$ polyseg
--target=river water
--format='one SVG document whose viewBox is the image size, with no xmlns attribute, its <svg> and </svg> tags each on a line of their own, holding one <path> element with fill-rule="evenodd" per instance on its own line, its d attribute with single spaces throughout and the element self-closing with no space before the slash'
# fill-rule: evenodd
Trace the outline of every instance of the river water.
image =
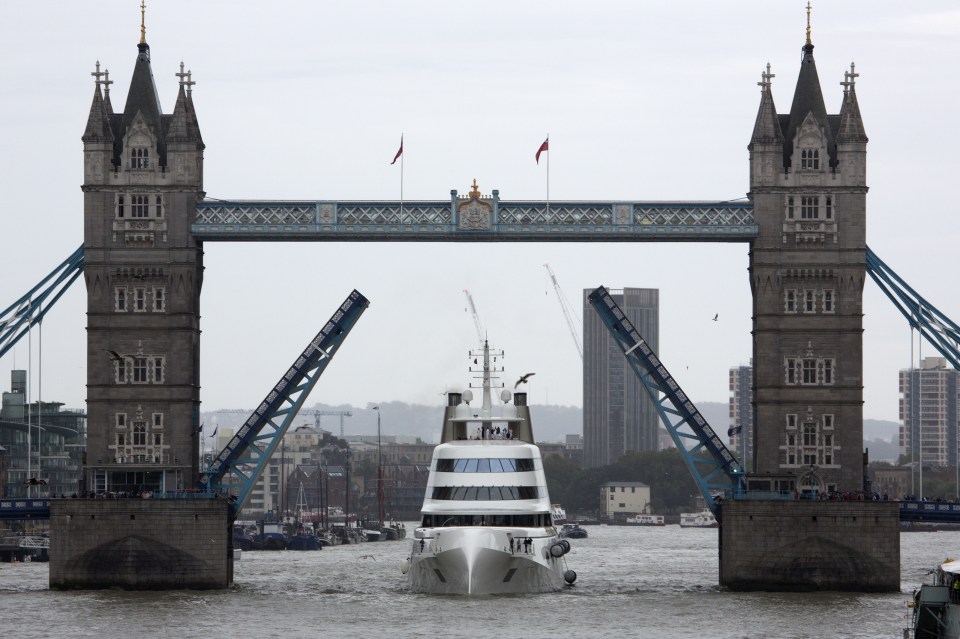
<svg viewBox="0 0 960 639">
<path fill-rule="evenodd" d="M 579 575 L 576 585 L 558 593 L 517 596 L 474 597 L 435 596 L 408 593 L 399 567 L 409 550 L 410 540 L 344 546 L 311 552 L 246 552 L 236 564 L 234 588 L 222 591 L 182 591 L 160 592 L 92 591 L 59 592 L 47 590 L 48 568 L 44 563 L 0 564 L 0 628 L 4 637 L 23 639 L 38 637 L 96 637 L 102 639 L 152 637 L 239 637 L 260 638 L 323 637 L 447 638 L 498 637 L 519 639 L 575 635 L 579 637 L 828 638 L 900 638 L 910 621 L 906 604 L 929 570 L 948 556 L 960 557 L 960 531 L 901 534 L 901 594 L 811 593 L 733 593 L 718 588 L 717 530 L 682 529 L 675 525 L 660 528 L 590 526 L 588 539 L 574 540 L 566 561 Z"/>
</svg>

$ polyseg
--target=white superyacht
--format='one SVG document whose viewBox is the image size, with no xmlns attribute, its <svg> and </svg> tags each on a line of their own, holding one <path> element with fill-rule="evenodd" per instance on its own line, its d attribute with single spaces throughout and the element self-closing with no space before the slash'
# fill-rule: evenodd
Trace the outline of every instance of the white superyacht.
<svg viewBox="0 0 960 639">
<path fill-rule="evenodd" d="M 551 519 L 552 506 L 547 490 L 541 455 L 534 441 L 526 393 L 500 388 L 501 407 L 493 407 L 492 391 L 502 353 L 492 353 L 486 343 L 480 353 L 469 353 L 474 365 L 482 358 L 482 371 L 470 367 L 482 380 L 481 406 L 472 406 L 473 390 L 447 393 L 441 443 L 435 448 L 423 506 L 421 524 L 415 531 L 409 561 L 404 563 L 411 589 L 418 592 L 474 595 L 555 591 L 576 580 L 576 573 L 566 568 L 565 555 L 570 549 L 570 542 L 559 537 Z"/>
</svg>

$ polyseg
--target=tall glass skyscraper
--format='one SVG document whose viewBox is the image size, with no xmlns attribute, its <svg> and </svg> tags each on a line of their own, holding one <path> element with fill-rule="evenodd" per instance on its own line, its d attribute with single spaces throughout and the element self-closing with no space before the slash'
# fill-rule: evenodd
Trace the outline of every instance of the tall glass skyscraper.
<svg viewBox="0 0 960 639">
<path fill-rule="evenodd" d="M 584 462 L 587 467 L 596 467 L 614 463 L 624 454 L 630 452 L 658 450 L 659 419 L 656 408 L 630 367 L 620 348 L 611 337 L 608 330 L 587 299 L 592 289 L 586 289 L 583 296 L 584 314 L 583 382 L 584 386 Z M 625 288 L 620 290 L 609 289 L 610 294 L 653 350 L 659 352 L 659 289 Z"/>
</svg>

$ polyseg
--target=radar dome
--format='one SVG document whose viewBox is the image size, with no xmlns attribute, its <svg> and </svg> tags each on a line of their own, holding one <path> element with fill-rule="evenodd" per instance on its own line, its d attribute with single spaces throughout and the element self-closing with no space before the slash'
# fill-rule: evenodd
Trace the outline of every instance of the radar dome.
<svg viewBox="0 0 960 639">
<path fill-rule="evenodd" d="M 462 398 L 464 402 L 468 403 L 473 400 L 473 395 L 472 390 L 469 389 L 465 389 L 462 394 Z"/>
<path fill-rule="evenodd" d="M 509 390 L 505 388 L 501 390 L 500 396 L 501 400 L 505 403 L 509 402 L 511 398 L 511 391 L 509 391 Z"/>
</svg>

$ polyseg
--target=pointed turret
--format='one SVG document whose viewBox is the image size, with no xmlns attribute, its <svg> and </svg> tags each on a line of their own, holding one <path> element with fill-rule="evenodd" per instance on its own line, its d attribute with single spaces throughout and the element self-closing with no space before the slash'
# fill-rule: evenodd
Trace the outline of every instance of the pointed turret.
<svg viewBox="0 0 960 639">
<path fill-rule="evenodd" d="M 768 62 L 766 72 L 762 74 L 762 81 L 757 83 L 761 88 L 761 100 L 750 145 L 757 144 L 783 143 L 784 139 L 779 123 L 775 105 L 773 99 L 770 80 L 776 75 L 770 73 L 770 65 Z"/>
<path fill-rule="evenodd" d="M 193 124 L 193 120 L 190 115 L 190 107 L 187 100 L 184 88 L 181 84 L 167 133 L 167 141 L 169 145 L 181 142 L 187 142 L 196 140 L 196 130 Z"/>
<path fill-rule="evenodd" d="M 163 159 L 164 143 L 160 104 L 150 64 L 150 51 L 149 46 L 146 42 L 142 42 L 137 45 L 139 52 L 130 85 L 123 113 L 120 134 L 125 137 L 137 115 L 141 114 L 144 122 L 149 128 L 157 140 L 157 153 Z"/>
<path fill-rule="evenodd" d="M 192 142 L 198 144 L 200 149 L 204 148 L 192 99 L 192 86 L 196 84 L 192 79 L 192 71 L 184 71 L 184 63 L 180 62 L 180 72 L 175 74 L 180 80 L 180 86 L 174 110 L 169 123 L 166 135 L 168 145 L 172 146 L 175 143 Z"/>
<path fill-rule="evenodd" d="M 192 99 L 192 87 L 195 83 L 190 71 L 184 71 L 184 63 L 180 62 L 180 72 L 175 74 L 181 81 L 173 113 L 167 120 L 166 149 L 168 165 L 173 169 L 172 174 L 174 180 L 202 184 L 202 152 L 204 147 Z"/>
<path fill-rule="evenodd" d="M 839 124 L 837 132 L 837 153 L 838 167 L 844 176 L 851 184 L 866 185 L 866 148 L 868 140 L 865 131 L 855 90 L 855 78 L 859 75 L 855 71 L 855 66 L 852 62 L 850 71 L 845 72 L 842 84 L 844 88 L 844 96 L 839 119 Z"/>
<path fill-rule="evenodd" d="M 95 91 L 82 141 L 86 143 L 112 144 L 114 140 L 114 136 L 110 127 L 109 118 L 109 114 L 103 99 L 98 81 Z"/>
<path fill-rule="evenodd" d="M 863 143 L 868 142 L 863 123 L 855 91 L 855 78 L 859 76 L 855 71 L 855 64 L 851 62 L 851 70 L 845 73 L 845 81 L 841 83 L 844 87 L 844 96 L 840 114 L 840 125 L 837 137 L 837 143 Z"/>
<path fill-rule="evenodd" d="M 761 76 L 761 81 L 757 83 L 761 88 L 761 101 L 750 143 L 748 149 L 750 153 L 751 183 L 752 187 L 773 185 L 778 174 L 782 171 L 784 138 L 771 91 L 771 79 L 776 76 L 770 72 L 769 62 Z"/>
<path fill-rule="evenodd" d="M 803 48 L 803 56 L 786 132 L 784 150 L 784 157 L 785 165 L 790 166 L 794 142 L 798 129 L 802 126 L 808 115 L 812 115 L 816 122 L 821 128 L 825 137 L 826 146 L 831 158 L 831 164 L 835 164 L 835 152 L 833 136 L 829 122 L 813 54 L 814 45 L 810 42 L 808 29 L 808 39 Z"/>
</svg>

